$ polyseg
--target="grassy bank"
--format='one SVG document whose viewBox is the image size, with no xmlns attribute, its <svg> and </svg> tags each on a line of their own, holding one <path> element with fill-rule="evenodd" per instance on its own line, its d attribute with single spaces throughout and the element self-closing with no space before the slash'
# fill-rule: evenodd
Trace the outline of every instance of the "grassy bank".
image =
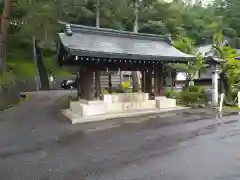
<svg viewBox="0 0 240 180">
<path fill-rule="evenodd" d="M 20 89 L 18 85 L 18 81 L 16 76 L 12 73 L 8 72 L 4 72 L 0 77 L 0 110 L 2 110 L 12 106 L 13 105 L 19 102 L 20 96 Z"/>
</svg>

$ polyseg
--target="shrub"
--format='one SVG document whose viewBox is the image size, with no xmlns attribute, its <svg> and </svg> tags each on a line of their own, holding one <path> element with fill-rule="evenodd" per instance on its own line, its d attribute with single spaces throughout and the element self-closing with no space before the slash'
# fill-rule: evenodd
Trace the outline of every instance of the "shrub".
<svg viewBox="0 0 240 180">
<path fill-rule="evenodd" d="M 0 77 L 0 110 L 6 109 L 7 108 L 18 102 L 20 98 L 20 91 L 16 78 L 16 76 L 9 72 L 4 72 Z"/>
<path fill-rule="evenodd" d="M 13 74 L 9 72 L 5 72 L 1 75 L 0 76 L 0 86 L 3 87 L 8 87 L 8 86 L 13 84 L 16 83 L 16 76 Z"/>
<path fill-rule="evenodd" d="M 171 88 L 165 88 L 164 91 L 164 96 L 166 96 L 168 98 L 173 98 L 178 99 L 179 97 L 180 92 L 172 90 Z"/>
<path fill-rule="evenodd" d="M 104 89 L 106 88 L 101 88 L 101 94 L 108 94 L 109 93 L 108 90 Z"/>
<path fill-rule="evenodd" d="M 170 88 L 166 88 L 165 90 L 164 88 L 164 96 L 168 97 L 167 98 L 171 97 L 173 92 Z"/>
<path fill-rule="evenodd" d="M 203 102 L 204 100 L 204 94 L 198 92 L 194 92 L 184 91 L 180 94 L 182 95 L 180 96 L 183 103 L 191 104 L 199 102 Z"/>
<path fill-rule="evenodd" d="M 123 81 L 121 84 L 121 88 L 123 93 L 130 92 L 130 88 L 131 84 L 130 80 L 128 81 Z"/>
<path fill-rule="evenodd" d="M 191 92 L 195 92 L 204 93 L 204 88 L 199 86 L 189 86 L 186 90 L 186 91 Z"/>
<path fill-rule="evenodd" d="M 201 103 L 205 103 L 206 101 L 205 92 L 204 94 L 204 89 L 202 87 L 196 86 L 189 86 L 189 87 L 180 93 L 180 101 L 184 104 L 188 104 Z"/>
<path fill-rule="evenodd" d="M 35 77 L 36 72 L 36 68 L 34 64 L 35 63 L 27 62 L 20 62 L 22 63 L 14 62 L 10 62 L 9 61 L 8 66 L 14 74 L 18 76 L 19 77 L 23 78 L 30 77 Z"/>
</svg>

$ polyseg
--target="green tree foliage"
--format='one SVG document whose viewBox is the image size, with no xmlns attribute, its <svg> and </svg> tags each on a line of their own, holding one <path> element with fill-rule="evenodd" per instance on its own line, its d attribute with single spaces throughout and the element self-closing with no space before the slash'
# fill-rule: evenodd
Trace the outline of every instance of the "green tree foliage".
<svg viewBox="0 0 240 180">
<path fill-rule="evenodd" d="M 223 49 L 222 47 L 223 56 L 226 63 L 223 64 L 223 72 L 224 70 L 227 74 L 228 82 L 229 86 L 233 88 L 234 89 L 240 89 L 240 61 L 238 60 L 236 60 L 236 50 L 231 47 L 224 47 Z"/>
<path fill-rule="evenodd" d="M 215 0 L 213 5 L 203 7 L 201 1 L 197 1 L 196 3 L 179 0 L 176 0 L 169 3 L 164 1 L 154 0 L 142 0 L 139 11 L 139 29 L 143 32 L 159 34 L 167 34 L 171 33 L 174 37 L 180 35 L 189 37 L 194 40 L 197 44 L 211 41 L 213 35 L 217 30 L 221 29 L 226 36 L 235 37 L 240 34 L 240 28 L 236 20 L 240 18 L 238 11 L 240 7 L 240 2 L 236 0 Z M 19 0 L 14 2 L 11 17 L 12 24 L 11 28 L 14 33 L 21 33 L 23 40 L 30 39 L 33 34 L 42 41 L 42 43 L 48 46 L 52 44 L 56 33 L 59 29 L 57 22 L 57 20 L 61 20 L 79 24 L 95 26 L 95 17 L 96 5 L 95 0 Z M 132 0 L 100 0 L 100 26 L 103 27 L 127 30 L 133 30 L 134 12 L 134 8 Z"/>
<path fill-rule="evenodd" d="M 172 64 L 172 68 L 175 69 L 180 70 L 187 73 L 187 80 L 188 82 L 193 81 L 198 72 L 203 69 L 206 68 L 206 65 L 203 58 L 197 51 L 195 47 L 195 42 L 191 39 L 187 37 L 185 37 L 179 36 L 173 43 L 175 47 L 183 52 L 194 55 L 196 55 L 196 57 L 195 61 L 190 62 L 187 64 Z"/>
<path fill-rule="evenodd" d="M 236 55 L 236 50 L 229 46 L 223 46 L 225 47 L 220 47 L 219 49 L 221 56 L 221 57 L 225 62 L 221 64 L 221 71 L 222 77 L 226 77 L 226 81 L 223 86 L 224 86 L 224 91 L 227 95 L 229 99 L 231 95 L 231 92 L 235 91 L 239 91 L 240 87 L 240 61 L 238 60 L 236 60 L 237 54 Z M 222 79 L 223 81 L 224 83 L 224 79 Z"/>
<path fill-rule="evenodd" d="M 221 59 L 225 61 L 222 63 L 221 64 L 221 72 L 220 74 L 222 91 L 227 95 L 228 99 L 230 99 L 230 101 L 232 97 L 231 93 L 234 91 L 239 91 L 240 87 L 240 61 L 238 60 L 236 60 L 237 54 L 236 49 L 235 49 L 230 46 L 225 46 L 221 32 L 219 32 L 214 35 L 214 52 L 215 56 L 219 57 Z"/>
<path fill-rule="evenodd" d="M 239 11 L 240 7 L 240 0 L 216 0 L 211 4 L 203 6 L 203 1 L 183 0 L 175 0 L 171 2 L 167 2 L 163 0 L 142 0 L 139 9 L 139 32 L 158 34 L 171 34 L 175 42 L 175 46 L 184 52 L 193 54 L 191 47 L 192 46 L 208 43 L 212 43 L 214 39 L 214 34 L 220 32 L 233 39 L 233 45 L 239 46 L 240 27 L 238 20 L 240 17 Z M 60 31 L 58 20 L 85 25 L 95 26 L 96 0 L 18 0 L 13 2 L 10 20 L 10 28 L 8 40 L 8 61 L 12 67 L 19 67 L 15 64 L 25 61 L 23 67 L 28 63 L 32 63 L 32 36 L 34 36 L 39 40 L 39 44 L 44 50 L 44 55 L 48 60 L 52 58 L 55 50 L 56 33 Z M 127 30 L 132 31 L 134 22 L 134 9 L 133 0 L 100 0 L 100 27 Z M 183 40 L 178 37 L 189 37 L 192 41 L 180 42 Z M 47 69 L 55 69 L 51 63 L 47 63 L 52 65 Z M 0 4 L 0 9 L 2 10 L 2 4 Z"/>
</svg>

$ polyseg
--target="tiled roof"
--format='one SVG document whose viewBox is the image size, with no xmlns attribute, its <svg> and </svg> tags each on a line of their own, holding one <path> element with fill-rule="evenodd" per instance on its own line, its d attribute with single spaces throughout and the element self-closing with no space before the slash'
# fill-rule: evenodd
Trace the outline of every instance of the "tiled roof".
<svg viewBox="0 0 240 180">
<path fill-rule="evenodd" d="M 179 61 L 194 60 L 195 56 L 186 54 L 178 50 L 172 46 L 168 37 L 164 36 L 153 35 L 147 34 L 122 31 L 91 27 L 76 25 L 68 25 L 68 33 L 59 33 L 60 40 L 63 45 L 72 55 L 83 56 L 88 56 L 104 58 L 118 58 L 125 59 L 148 60 L 160 60 Z"/>
</svg>

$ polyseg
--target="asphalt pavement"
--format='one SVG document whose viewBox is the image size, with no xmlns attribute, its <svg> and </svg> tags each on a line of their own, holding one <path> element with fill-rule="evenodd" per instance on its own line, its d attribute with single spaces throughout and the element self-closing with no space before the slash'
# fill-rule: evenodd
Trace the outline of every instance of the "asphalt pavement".
<svg viewBox="0 0 240 180">
<path fill-rule="evenodd" d="M 222 120 L 226 123 L 218 124 L 219 120 L 215 119 L 215 113 L 208 109 L 187 110 L 174 112 L 164 113 L 157 115 L 152 115 L 118 119 L 84 124 L 71 125 L 69 121 L 59 113 L 60 108 L 58 99 L 62 97 L 75 92 L 65 91 L 54 91 L 50 92 L 31 93 L 28 100 L 12 108 L 0 113 L 0 180 L 102 180 L 157 180 L 161 179 L 166 180 L 215 180 L 240 179 L 240 155 L 239 151 L 240 145 L 240 128 L 239 119 L 240 115 L 225 116 Z"/>
</svg>

